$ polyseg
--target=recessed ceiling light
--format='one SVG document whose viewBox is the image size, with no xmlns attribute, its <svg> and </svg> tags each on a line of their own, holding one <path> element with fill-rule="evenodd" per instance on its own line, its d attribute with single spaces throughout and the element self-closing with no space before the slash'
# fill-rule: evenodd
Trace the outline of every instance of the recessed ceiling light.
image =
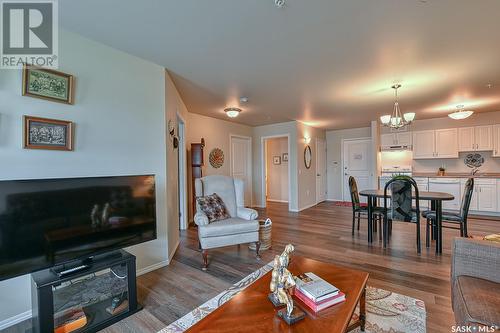
<svg viewBox="0 0 500 333">
<path fill-rule="evenodd" d="M 249 100 L 249 98 L 244 96 L 240 97 L 240 102 L 243 103 L 247 103 Z"/>
<path fill-rule="evenodd" d="M 485 86 L 488 88 L 492 88 L 494 86 L 490 83 L 489 83 Z"/>
<path fill-rule="evenodd" d="M 224 108 L 224 112 L 228 115 L 227 116 L 231 118 L 235 118 L 239 115 L 242 110 L 238 108 L 234 107 L 230 107 L 225 109 Z"/>
<path fill-rule="evenodd" d="M 279 8 L 283 8 L 285 5 L 285 0 L 275 0 L 275 5 Z"/>
</svg>

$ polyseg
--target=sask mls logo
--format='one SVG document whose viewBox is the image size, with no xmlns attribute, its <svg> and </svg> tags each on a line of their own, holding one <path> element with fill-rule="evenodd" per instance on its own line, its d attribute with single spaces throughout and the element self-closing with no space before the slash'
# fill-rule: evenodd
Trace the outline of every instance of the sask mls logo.
<svg viewBox="0 0 500 333">
<path fill-rule="evenodd" d="M 52 68 L 57 68 L 58 39 L 57 12 L 57 0 L 37 0 L 25 1 L 1 0 L 1 9 L 2 28 L 1 37 L 1 57 L 0 68 L 21 68 L 23 63 Z"/>
</svg>

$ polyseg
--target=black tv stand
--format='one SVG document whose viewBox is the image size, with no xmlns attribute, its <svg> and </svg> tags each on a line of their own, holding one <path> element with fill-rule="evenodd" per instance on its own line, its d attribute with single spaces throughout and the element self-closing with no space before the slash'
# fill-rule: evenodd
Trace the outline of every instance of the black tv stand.
<svg viewBox="0 0 500 333">
<path fill-rule="evenodd" d="M 68 311 L 79 311 L 84 317 L 85 325 L 78 330 L 79 333 L 96 332 L 121 320 L 141 310 L 137 302 L 136 281 L 136 257 L 125 251 L 119 250 L 72 263 L 38 272 L 32 274 L 32 290 L 33 332 L 53 332 L 57 326 L 55 318 Z"/>
</svg>

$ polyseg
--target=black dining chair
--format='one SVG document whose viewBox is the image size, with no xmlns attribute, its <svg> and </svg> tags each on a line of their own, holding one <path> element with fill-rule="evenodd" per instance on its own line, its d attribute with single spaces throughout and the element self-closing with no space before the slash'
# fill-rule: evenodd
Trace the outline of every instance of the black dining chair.
<svg viewBox="0 0 500 333">
<path fill-rule="evenodd" d="M 351 199 L 353 213 L 352 211 L 352 235 L 354 235 L 355 230 L 356 218 L 358 223 L 357 226 L 357 230 L 361 229 L 360 228 L 360 223 L 361 217 L 368 217 L 368 208 L 365 206 L 361 206 L 359 196 L 357 183 L 354 177 L 350 176 L 348 181 Z M 373 215 L 375 218 L 375 228 L 378 221 L 379 225 L 379 238 L 381 238 L 382 231 L 381 227 L 382 219 L 382 214 L 381 216 L 382 209 L 379 207 L 375 207 L 373 211 Z M 376 228 L 373 230 L 376 231 Z"/>
<path fill-rule="evenodd" d="M 383 227 L 384 231 L 384 248 L 386 247 L 392 227 L 392 221 L 398 221 L 407 222 L 416 224 L 416 235 L 417 251 L 419 255 L 421 252 L 420 229 L 420 218 L 419 195 L 418 187 L 414 179 L 408 176 L 400 175 L 394 177 L 385 184 L 384 191 L 384 223 Z M 412 208 L 412 191 L 415 195 L 416 208 Z M 388 207 L 388 191 L 391 191 L 390 197 L 392 206 Z"/>
<path fill-rule="evenodd" d="M 459 211 L 442 211 L 442 228 L 460 230 L 460 237 L 468 237 L 467 224 L 468 214 L 473 193 L 474 185 L 474 178 L 469 178 L 466 182 Z M 435 234 L 436 222 L 436 212 L 432 210 L 427 210 L 422 213 L 422 215 L 426 220 L 426 247 L 429 247 L 430 240 L 429 229 L 430 227 L 433 234 Z"/>
</svg>

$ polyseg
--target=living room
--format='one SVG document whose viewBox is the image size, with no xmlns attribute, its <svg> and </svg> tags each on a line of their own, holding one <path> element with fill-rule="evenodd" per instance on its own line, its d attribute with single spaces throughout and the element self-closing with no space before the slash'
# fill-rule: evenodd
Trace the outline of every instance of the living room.
<svg viewBox="0 0 500 333">
<path fill-rule="evenodd" d="M 42 1 L 43 5 L 4 0 L 2 5 L 2 60 L 0 70 L 0 314 L 0 332 L 246 332 L 312 332 L 320 330 L 335 332 L 458 332 L 469 328 L 494 333 L 500 323 L 500 248 L 498 244 L 500 213 L 500 88 L 497 60 L 500 56 L 496 35 L 500 28 L 498 1 L 407 1 L 381 0 L 376 2 L 271 0 L 254 2 L 224 0 L 204 3 L 193 1 Z M 268 283 L 275 272 L 292 274 L 298 291 L 299 277 L 310 271 L 336 287 L 345 300 L 315 312 L 289 288 L 282 288 L 280 304 L 272 304 L 267 295 L 280 293 Z M 409 185 L 409 216 L 397 216 L 395 187 Z"/>
</svg>

